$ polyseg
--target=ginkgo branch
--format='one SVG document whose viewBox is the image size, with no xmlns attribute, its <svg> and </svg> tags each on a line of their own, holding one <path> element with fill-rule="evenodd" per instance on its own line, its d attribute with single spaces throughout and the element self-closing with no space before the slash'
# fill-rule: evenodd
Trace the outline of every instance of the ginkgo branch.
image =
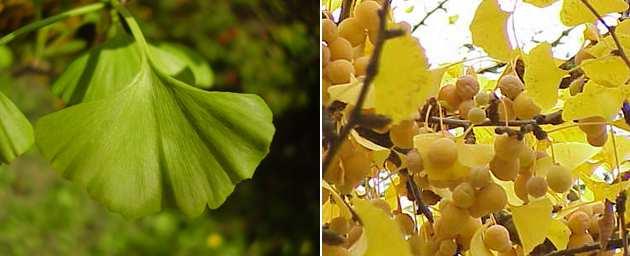
<svg viewBox="0 0 630 256">
<path fill-rule="evenodd" d="M 349 116 L 348 121 L 343 127 L 339 133 L 339 136 L 333 140 L 324 159 L 322 166 L 322 174 L 325 174 L 341 145 L 350 132 L 359 122 L 361 118 L 361 111 L 369 89 L 378 71 L 378 65 L 383 46 L 385 41 L 392 38 L 403 34 L 402 30 L 387 30 L 386 27 L 387 20 L 386 19 L 388 10 L 391 2 L 388 0 L 384 4 L 378 13 L 380 19 L 378 36 L 366 70 L 366 75 L 355 106 Z"/>
<path fill-rule="evenodd" d="M 581 1 L 597 18 L 602 24 L 602 25 L 606 27 L 614 41 L 616 46 L 618 49 L 619 55 L 623 60 L 626 65 L 630 68 L 630 60 L 627 56 L 615 32 L 615 27 L 610 26 L 604 21 L 602 17 L 587 0 L 581 0 Z"/>
<path fill-rule="evenodd" d="M 595 244 L 590 244 L 580 247 L 569 249 L 561 250 L 545 254 L 545 256 L 567 256 L 576 255 L 574 254 L 589 252 L 598 250 L 602 249 L 599 243 L 593 243 Z M 624 242 L 623 239 L 612 239 L 607 243 L 606 250 L 611 250 L 623 247 Z"/>
<path fill-rule="evenodd" d="M 539 116 L 539 118 L 522 120 L 511 120 L 507 122 L 507 126 L 513 126 L 518 127 L 530 124 L 533 125 L 554 124 L 558 124 L 562 123 L 561 117 L 562 111 L 557 111 L 547 115 Z M 441 118 L 436 116 L 432 116 L 429 120 L 430 123 L 438 123 L 441 121 L 445 124 L 449 126 L 458 127 L 467 127 L 473 124 L 470 121 L 466 120 L 450 118 L 450 117 Z M 483 123 L 475 125 L 476 127 L 483 126 L 505 126 L 506 122 L 502 121 L 498 122 L 494 122 L 490 120 Z"/>
<path fill-rule="evenodd" d="M 444 5 L 450 0 L 443 0 L 434 8 L 429 11 L 421 20 L 420 22 L 413 26 L 412 31 L 413 32 L 418 29 L 421 25 L 425 25 L 426 20 L 433 14 L 437 11 L 441 9 L 446 10 L 444 7 Z"/>
<path fill-rule="evenodd" d="M 12 32 L 0 38 L 0 45 L 8 43 L 17 37 L 21 35 L 25 34 L 56 22 L 70 17 L 77 16 L 100 10 L 106 6 L 106 3 L 100 2 L 73 9 L 66 11 L 57 15 L 31 23 Z"/>
<path fill-rule="evenodd" d="M 345 19 L 349 17 L 350 17 L 350 15 L 354 1 L 355 0 L 343 0 L 341 7 L 341 11 L 338 23 L 340 23 Z"/>
</svg>

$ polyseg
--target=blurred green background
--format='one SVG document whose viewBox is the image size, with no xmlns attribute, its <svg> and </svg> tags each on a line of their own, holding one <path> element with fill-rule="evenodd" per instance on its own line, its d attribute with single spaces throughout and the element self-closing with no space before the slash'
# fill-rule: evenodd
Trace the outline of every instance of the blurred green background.
<svg viewBox="0 0 630 256">
<path fill-rule="evenodd" d="M 318 255 L 319 205 L 318 97 L 319 91 L 318 2 L 293 0 L 222 0 L 212 1 L 196 0 L 142 1 L 132 0 L 126 4 L 139 21 L 148 40 L 174 42 L 186 45 L 203 56 L 215 72 L 214 90 L 255 93 L 261 95 L 272 109 L 277 130 L 270 153 L 257 170 L 253 178 L 240 184 L 222 207 L 192 220 L 173 210 L 166 210 L 156 215 L 133 221 L 126 220 L 92 201 L 85 192 L 60 177 L 34 149 L 8 166 L 0 166 L 0 255 Z M 108 11 L 104 10 L 94 14 L 68 19 L 13 41 L 6 47 L 0 47 L 0 90 L 12 99 L 33 123 L 41 116 L 60 108 L 64 104 L 52 95 L 48 88 L 73 58 L 105 40 L 110 20 Z M 57 1 L 0 0 L 0 37 L 28 23 L 95 1 Z"/>
</svg>

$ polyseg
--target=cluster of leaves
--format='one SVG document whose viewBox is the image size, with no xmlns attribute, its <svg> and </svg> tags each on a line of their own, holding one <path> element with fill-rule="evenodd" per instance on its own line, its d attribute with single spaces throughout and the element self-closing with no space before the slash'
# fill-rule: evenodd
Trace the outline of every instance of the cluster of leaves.
<svg viewBox="0 0 630 256">
<path fill-rule="evenodd" d="M 608 31 L 599 32 L 593 24 L 604 22 L 601 16 L 628 10 L 628 4 L 620 0 L 595 1 L 563 0 L 560 19 L 567 26 L 586 26 L 585 36 L 589 43 L 568 61 L 553 58 L 550 43 L 542 42 L 527 53 L 509 43 L 507 23 L 511 13 L 502 10 L 497 0 L 483 0 L 476 10 L 470 28 L 473 44 L 507 67 L 497 80 L 482 76 L 462 61 L 429 68 L 422 45 L 408 33 L 379 43 L 368 39 L 354 47 L 354 66 L 363 55 L 378 60 L 376 73 L 359 74 L 351 69 L 346 83 L 334 83 L 331 70 L 324 71 L 324 93 L 325 125 L 324 156 L 333 159 L 324 171 L 323 202 L 324 252 L 333 255 L 452 255 L 456 253 L 475 255 L 516 255 L 541 254 L 592 245 L 594 236 L 599 242 L 598 248 L 607 248 L 609 239 L 616 236 L 624 240 L 626 232 L 616 232 L 615 224 L 626 226 L 625 194 L 630 184 L 624 177 L 630 158 L 630 139 L 622 135 L 630 131 L 622 110 L 629 97 L 630 63 L 625 55 L 630 48 L 627 20 L 622 20 Z M 361 108 L 360 121 L 350 123 L 352 108 Z M 557 1 L 525 1 L 543 9 Z M 408 27 L 393 21 L 391 16 L 385 21 L 389 29 Z M 355 124 L 347 137 L 335 137 L 348 124 Z M 477 109 L 482 118 L 471 118 L 470 109 Z M 384 44 L 379 57 L 373 50 Z M 578 225 L 579 219 L 587 219 L 588 225 Z M 362 92 L 366 92 L 365 101 L 358 100 Z M 324 48 L 336 47 L 327 41 Z M 331 151 L 338 144 L 338 152 Z"/>
<path fill-rule="evenodd" d="M 85 53 L 70 64 L 53 86 L 52 91 L 66 103 L 66 108 L 39 119 L 34 130 L 30 123 L 7 97 L 0 95 L 2 120 L 1 161 L 8 163 L 29 149 L 35 141 L 42 154 L 65 176 L 87 190 L 91 196 L 112 210 L 132 218 L 144 216 L 160 211 L 163 205 L 174 205 L 189 216 L 198 216 L 208 207 L 215 208 L 222 204 L 238 182 L 252 176 L 257 165 L 267 153 L 274 131 L 271 114 L 265 103 L 258 96 L 221 92 L 208 92 L 192 86 L 209 87 L 213 78 L 210 68 L 195 53 L 179 45 L 169 44 L 152 45 L 147 43 L 138 25 L 126 8 L 113 0 L 110 4 L 114 8 L 108 41 Z M 53 21 L 59 17 L 72 16 L 104 7 L 103 2 L 69 11 L 47 19 Z M 5 36 L 6 42 L 26 29 Z"/>
</svg>

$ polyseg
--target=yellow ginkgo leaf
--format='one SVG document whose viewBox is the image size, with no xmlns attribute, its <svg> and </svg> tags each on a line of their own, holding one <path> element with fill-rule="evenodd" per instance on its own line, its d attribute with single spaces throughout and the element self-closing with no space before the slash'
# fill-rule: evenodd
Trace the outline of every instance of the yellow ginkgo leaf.
<svg viewBox="0 0 630 256">
<path fill-rule="evenodd" d="M 370 156 L 373 162 L 378 166 L 383 166 L 384 161 L 388 158 L 391 151 L 389 148 L 386 148 L 379 145 L 362 137 L 354 130 L 352 130 L 351 135 L 357 143 L 365 148 L 370 150 Z"/>
<path fill-rule="evenodd" d="M 336 206 L 338 206 L 341 211 L 340 212 L 340 216 L 348 218 L 348 219 L 352 217 L 352 215 L 350 211 L 339 194 L 324 180 L 322 180 L 322 188 L 327 190 L 329 191 Z"/>
<path fill-rule="evenodd" d="M 386 203 L 387 202 L 391 209 L 396 209 L 398 206 L 398 195 L 396 190 L 396 186 L 400 181 L 400 179 L 396 176 L 392 178 L 392 179 L 394 183 L 392 184 L 386 189 L 384 195 Z"/>
<path fill-rule="evenodd" d="M 630 185 L 630 181 L 623 181 L 619 183 L 608 184 L 607 182 L 590 177 L 583 175 L 578 176 L 583 183 L 593 192 L 595 201 L 600 201 L 604 199 L 607 199 L 614 202 L 619 193 L 624 190 L 628 189 Z"/>
<path fill-rule="evenodd" d="M 531 97 L 535 104 L 542 108 L 544 111 L 554 107 L 558 98 L 558 90 L 560 82 L 567 72 L 557 67 L 552 56 L 551 47 L 549 43 L 543 42 L 532 49 L 528 55 L 524 56 L 525 68 L 524 78 L 527 95 Z"/>
<path fill-rule="evenodd" d="M 550 224 L 548 232 L 547 237 L 554 245 L 558 250 L 563 250 L 567 248 L 569 238 L 571 234 L 571 231 L 563 221 L 557 219 L 553 219 Z"/>
<path fill-rule="evenodd" d="M 516 194 L 514 188 L 514 182 L 512 181 L 504 181 L 494 178 L 494 182 L 501 186 L 505 191 L 508 200 L 508 204 L 512 206 L 522 205 L 524 203 Z"/>
<path fill-rule="evenodd" d="M 556 143 L 565 142 L 579 142 L 586 143 L 586 137 L 585 133 L 576 126 L 565 128 L 564 127 L 570 126 L 575 124 L 569 123 L 565 123 L 560 125 L 542 125 L 543 130 L 548 131 L 554 129 L 561 129 L 548 134 L 552 141 Z"/>
<path fill-rule="evenodd" d="M 411 118 L 417 111 L 419 105 L 423 104 L 428 97 L 437 93 L 438 88 L 433 81 L 432 75 L 428 70 L 428 66 L 424 50 L 414 38 L 409 35 L 406 35 L 388 40 L 384 43 L 379 63 L 379 70 L 374 81 L 374 106 L 377 113 L 391 117 L 394 124 L 402 120 Z"/>
<path fill-rule="evenodd" d="M 615 135 L 616 153 L 618 159 L 620 163 L 630 159 L 630 140 L 627 136 L 623 136 Z M 616 168 L 615 148 L 611 137 L 609 133 L 609 137 L 604 146 L 601 155 L 602 159 L 610 169 Z"/>
<path fill-rule="evenodd" d="M 367 240 L 367 249 L 364 255 L 367 256 L 394 255 L 411 255 L 411 249 L 409 243 L 406 242 L 398 224 L 395 220 L 391 218 L 381 209 L 373 205 L 368 201 L 359 199 L 355 199 L 353 202 L 355 211 L 362 221 L 364 230 Z"/>
<path fill-rule="evenodd" d="M 478 127 L 474 127 L 473 130 L 475 134 L 477 144 L 493 144 L 495 135 L 496 135 L 494 131 L 496 127 L 484 126 L 480 126 Z"/>
<path fill-rule="evenodd" d="M 474 234 L 471 240 L 470 247 L 470 255 L 473 256 L 494 256 L 494 255 L 486 246 L 483 240 L 483 236 L 487 227 L 487 226 L 483 225 L 485 226 L 480 227 Z"/>
<path fill-rule="evenodd" d="M 350 82 L 345 84 L 340 84 L 331 86 L 327 89 L 330 96 L 331 101 L 336 100 L 349 104 L 354 105 L 357 101 L 361 90 L 363 85 L 363 81 L 357 80 L 353 75 Z M 364 109 L 374 108 L 374 91 L 372 87 L 368 92 L 365 100 L 363 106 Z"/>
<path fill-rule="evenodd" d="M 525 3 L 528 3 L 540 8 L 548 7 L 549 6 L 558 1 L 559 0 L 524 0 Z"/>
<path fill-rule="evenodd" d="M 586 23 L 593 23 L 598 19 L 581 0 L 564 0 L 560 14 L 560 18 L 563 24 L 567 26 L 574 26 Z M 586 0 L 595 10 L 599 15 L 604 16 L 607 14 L 615 12 L 621 12 L 628 9 L 628 4 L 623 0 Z"/>
<path fill-rule="evenodd" d="M 457 143 L 458 160 L 462 165 L 470 167 L 483 166 L 487 164 L 491 161 L 494 156 L 493 146 L 486 144 L 473 144 Z"/>
<path fill-rule="evenodd" d="M 621 57 L 609 55 L 594 59 L 589 59 L 582 62 L 581 68 L 588 77 L 599 84 L 610 87 L 616 87 L 625 83 L 630 77 L 630 69 L 625 64 Z"/>
<path fill-rule="evenodd" d="M 617 33 L 617 35 L 630 35 L 630 20 L 626 19 L 625 19 L 615 26 L 615 33 Z"/>
<path fill-rule="evenodd" d="M 552 214 L 553 206 L 549 198 L 545 198 L 532 201 L 526 205 L 513 207 L 510 208 L 512 212 L 512 218 L 523 247 L 524 253 L 526 256 L 532 251 L 534 247 L 542 243 L 547 236 L 552 219 Z"/>
<path fill-rule="evenodd" d="M 576 120 L 592 116 L 600 116 L 609 119 L 619 112 L 625 97 L 624 96 L 620 88 L 611 88 L 600 85 L 591 80 L 590 80 L 583 86 L 583 92 L 567 99 L 565 102 L 564 109 L 562 115 L 563 120 Z"/>
<path fill-rule="evenodd" d="M 630 132 L 630 125 L 627 124 L 624 119 L 621 119 L 613 121 L 613 125 L 618 128 L 622 129 L 628 132 Z"/>
<path fill-rule="evenodd" d="M 470 26 L 470 30 L 472 35 L 472 40 L 473 44 L 482 48 L 492 58 L 508 63 L 512 55 L 512 47 L 507 32 L 507 20 L 510 14 L 502 10 L 496 0 L 483 0 L 478 7 Z"/>
<path fill-rule="evenodd" d="M 597 154 L 601 149 L 590 145 L 585 143 L 569 142 L 563 143 L 554 143 L 553 148 L 556 162 L 560 164 L 570 170 L 573 170 L 586 161 Z"/>
</svg>

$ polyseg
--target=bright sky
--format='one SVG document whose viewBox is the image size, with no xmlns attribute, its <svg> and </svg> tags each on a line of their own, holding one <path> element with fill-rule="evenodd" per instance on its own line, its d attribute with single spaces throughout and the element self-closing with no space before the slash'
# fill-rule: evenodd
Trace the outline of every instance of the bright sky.
<svg viewBox="0 0 630 256">
<path fill-rule="evenodd" d="M 469 27 L 475 11 L 481 0 L 450 0 L 444 5 L 447 11 L 439 10 L 432 14 L 426 21 L 426 26 L 421 26 L 412 35 L 419 38 L 432 65 L 448 63 L 459 61 L 465 57 L 469 58 L 486 55 L 480 51 L 471 52 L 463 45 L 471 43 L 471 38 Z M 541 41 L 554 42 L 566 28 L 560 21 L 559 16 L 562 0 L 546 8 L 538 8 L 532 5 L 525 3 L 521 0 L 499 0 L 503 10 L 515 13 L 508 21 L 508 31 L 512 45 L 519 45 L 527 52 Z M 395 22 L 405 21 L 414 26 L 431 10 L 443 0 L 393 0 L 392 4 Z M 580 48 L 583 41 L 582 33 L 585 26 L 579 26 L 571 31 L 568 36 L 563 39 L 561 44 L 553 49 L 555 58 L 567 59 L 574 55 Z M 607 17 L 606 21 L 614 24 L 615 17 Z M 449 18 L 458 17 L 453 24 L 449 24 Z M 481 66 L 491 66 L 493 63 L 481 62 Z M 605 27 L 600 27 L 600 31 L 605 31 Z"/>
</svg>

